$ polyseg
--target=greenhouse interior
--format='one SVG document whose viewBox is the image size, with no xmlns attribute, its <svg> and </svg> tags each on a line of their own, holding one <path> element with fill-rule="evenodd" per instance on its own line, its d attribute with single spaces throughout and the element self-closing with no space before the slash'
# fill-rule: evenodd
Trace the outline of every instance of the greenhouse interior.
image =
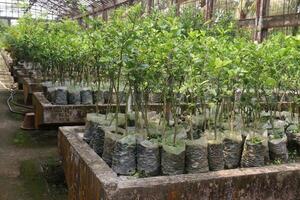
<svg viewBox="0 0 300 200">
<path fill-rule="evenodd" d="M 0 200 L 300 200 L 300 29 L 300 0 L 0 0 Z"/>
</svg>

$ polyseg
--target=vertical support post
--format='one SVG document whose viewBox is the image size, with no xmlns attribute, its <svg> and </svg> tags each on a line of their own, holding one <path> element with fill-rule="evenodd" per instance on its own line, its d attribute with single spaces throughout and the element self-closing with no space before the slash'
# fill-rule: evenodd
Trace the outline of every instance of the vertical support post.
<svg viewBox="0 0 300 200">
<path fill-rule="evenodd" d="M 207 22 L 208 20 L 212 19 L 213 15 L 214 0 L 206 0 L 206 9 L 205 18 Z"/>
<path fill-rule="evenodd" d="M 152 11 L 153 5 L 153 0 L 147 0 L 148 12 L 149 13 L 153 12 Z"/>
<path fill-rule="evenodd" d="M 292 35 L 295 35 L 293 36 L 297 35 L 299 28 L 300 27 L 296 26 L 292 28 Z M 299 14 L 299 12 L 300 0 L 297 0 L 296 8 L 295 12 L 296 11 L 295 13 Z"/>
<path fill-rule="evenodd" d="M 106 9 L 102 11 L 102 17 L 104 21 L 107 21 L 108 20 L 108 16 L 107 9 Z"/>
<path fill-rule="evenodd" d="M 180 7 L 181 1 L 179 0 L 175 0 L 176 11 L 176 15 L 179 16 L 180 14 Z"/>
<path fill-rule="evenodd" d="M 269 4 L 269 0 L 257 0 L 256 11 L 256 19 L 255 24 L 256 22 L 255 38 L 254 38 L 257 42 L 261 43 L 267 36 L 268 29 L 264 26 L 264 19 L 267 15 Z"/>
</svg>

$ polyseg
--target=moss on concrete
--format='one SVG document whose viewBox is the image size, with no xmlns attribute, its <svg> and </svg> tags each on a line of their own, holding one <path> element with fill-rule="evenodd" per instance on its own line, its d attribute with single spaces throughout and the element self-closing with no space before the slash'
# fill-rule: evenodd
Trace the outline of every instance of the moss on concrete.
<svg viewBox="0 0 300 200">
<path fill-rule="evenodd" d="M 13 139 L 13 144 L 19 147 L 37 148 L 44 147 L 56 146 L 57 142 L 57 140 L 56 131 L 45 132 L 37 131 L 25 131 L 20 129 L 15 132 Z"/>
<path fill-rule="evenodd" d="M 26 160 L 21 163 L 21 167 L 20 171 L 21 173 L 20 177 L 23 184 L 23 187 L 26 192 L 30 196 L 32 200 L 63 200 L 67 199 L 67 194 L 65 186 L 62 184 L 58 185 L 52 184 L 48 184 L 41 171 L 41 167 L 38 160 Z"/>
<path fill-rule="evenodd" d="M 24 188 L 32 199 L 33 200 L 47 200 L 47 187 L 45 181 L 42 177 L 39 171 L 39 168 L 37 164 L 34 160 L 26 160 L 28 161 L 23 161 L 21 164 L 21 170 L 20 168 L 22 183 L 23 181 Z"/>
</svg>

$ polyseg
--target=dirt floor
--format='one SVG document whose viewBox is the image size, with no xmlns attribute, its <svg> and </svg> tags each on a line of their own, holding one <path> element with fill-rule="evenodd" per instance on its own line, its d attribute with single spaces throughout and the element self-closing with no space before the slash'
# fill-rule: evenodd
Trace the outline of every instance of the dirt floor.
<svg viewBox="0 0 300 200">
<path fill-rule="evenodd" d="M 57 164 L 56 160 L 58 160 L 57 143 L 57 131 L 24 131 L 19 128 L 24 116 L 11 113 L 6 105 L 6 101 L 10 93 L 7 89 L 11 86 L 11 79 L 7 70 L 4 66 L 3 62 L 0 58 L 0 200 L 60 200 L 67 199 L 66 188 L 62 181 L 59 180 L 51 181 L 51 176 L 62 179 L 62 174 L 48 174 L 42 173 L 42 166 L 46 165 L 51 167 L 51 163 Z M 22 93 L 18 92 L 16 99 L 22 99 Z"/>
</svg>

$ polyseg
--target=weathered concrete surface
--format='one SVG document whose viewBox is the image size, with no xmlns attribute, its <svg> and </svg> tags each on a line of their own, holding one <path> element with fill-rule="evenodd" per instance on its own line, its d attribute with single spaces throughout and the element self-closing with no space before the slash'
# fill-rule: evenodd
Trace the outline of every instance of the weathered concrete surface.
<svg viewBox="0 0 300 200">
<path fill-rule="evenodd" d="M 24 69 L 19 69 L 21 70 L 16 70 L 16 82 L 18 83 L 18 87 L 19 89 L 23 89 L 24 79 L 24 78 L 28 78 L 29 76 L 27 73 L 26 74 Z"/>
<path fill-rule="evenodd" d="M 11 76 L 10 75 L 9 69 L 5 63 L 6 62 L 2 59 L 0 59 L 0 89 L 9 89 L 13 83 L 13 80 Z"/>
<path fill-rule="evenodd" d="M 35 116 L 35 126 L 38 130 L 41 126 L 50 125 L 65 125 L 84 124 L 85 122 L 86 115 L 87 113 L 91 113 L 96 111 L 96 106 L 94 105 L 54 105 L 49 102 L 42 92 L 34 92 L 33 95 L 32 100 L 34 108 Z"/>
<path fill-rule="evenodd" d="M 60 127 L 58 137 L 58 144 L 60 153 L 63 159 L 63 163 L 69 190 L 69 200 L 81 200 L 110 199 L 125 200 L 138 199 L 181 200 L 185 199 L 190 200 L 195 200 L 199 199 L 204 200 L 289 200 L 295 200 L 300 199 L 300 164 L 289 164 L 256 168 L 250 168 L 227 170 L 190 175 L 164 176 L 131 180 L 121 180 L 97 154 L 81 139 L 84 127 Z"/>
<path fill-rule="evenodd" d="M 88 144 L 83 141 L 84 140 L 79 139 L 78 134 L 74 134 L 74 129 L 78 133 L 83 130 L 79 127 L 75 127 L 70 129 L 65 127 L 60 127 L 58 137 L 58 144 L 60 155 L 63 156 L 63 165 L 68 186 L 69 192 L 69 200 L 77 200 L 91 199 L 95 200 L 102 199 L 109 199 L 110 193 L 116 191 L 118 177 L 110 168 L 94 151 L 89 148 Z"/>
<path fill-rule="evenodd" d="M 35 82 L 33 79 L 25 77 L 24 79 L 23 77 L 23 86 L 24 102 L 25 104 L 30 105 L 32 104 L 32 96 L 34 92 L 42 92 L 43 90 L 41 83 Z"/>
<path fill-rule="evenodd" d="M 96 105 L 54 105 L 46 98 L 42 92 L 34 92 L 33 95 L 32 100 L 34 108 L 35 116 L 35 126 L 37 129 L 42 126 L 49 125 L 84 125 L 87 112 L 88 113 L 92 113 L 96 112 Z M 99 113 L 105 114 L 109 106 L 108 104 L 98 104 Z M 161 110 L 162 106 L 161 104 L 152 104 L 148 106 L 150 110 L 154 111 Z M 126 106 L 125 104 L 120 104 L 120 110 L 123 114 L 125 112 Z M 110 107 L 110 111 L 114 112 L 116 108 L 116 104 L 112 104 Z"/>
</svg>

